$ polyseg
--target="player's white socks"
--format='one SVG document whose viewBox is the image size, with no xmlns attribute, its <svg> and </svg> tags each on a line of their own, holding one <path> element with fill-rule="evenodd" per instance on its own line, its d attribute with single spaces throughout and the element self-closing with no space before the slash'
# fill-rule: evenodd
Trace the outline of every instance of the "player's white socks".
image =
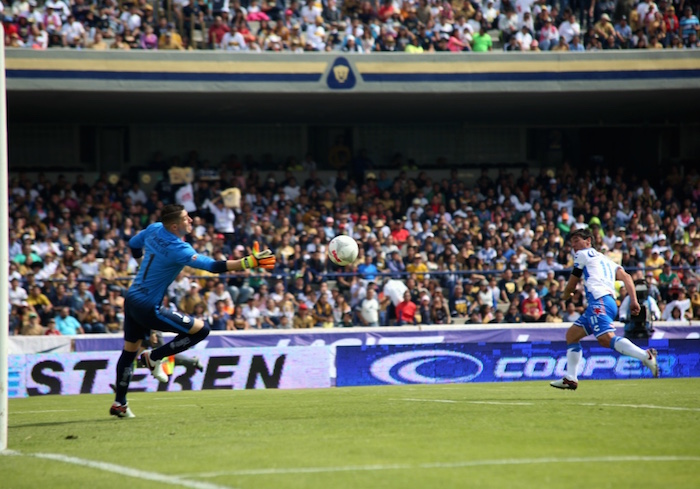
<svg viewBox="0 0 700 489">
<path fill-rule="evenodd" d="M 580 343 L 575 343 L 567 346 L 567 366 L 566 370 L 567 372 L 566 377 L 568 380 L 577 381 L 577 374 L 578 366 L 582 358 L 582 351 Z"/>
<path fill-rule="evenodd" d="M 648 356 L 647 352 L 635 345 L 630 341 L 627 338 L 615 336 L 611 341 L 611 345 L 615 350 L 624 355 L 639 359 L 640 360 L 646 360 Z"/>
</svg>

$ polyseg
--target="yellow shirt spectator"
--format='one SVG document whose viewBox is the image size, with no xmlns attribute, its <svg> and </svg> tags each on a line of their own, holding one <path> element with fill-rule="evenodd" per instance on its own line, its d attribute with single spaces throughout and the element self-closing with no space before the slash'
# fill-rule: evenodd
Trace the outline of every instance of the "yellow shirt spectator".
<svg viewBox="0 0 700 489">
<path fill-rule="evenodd" d="M 420 256 L 416 256 L 413 263 L 408 264 L 406 268 L 407 272 L 416 274 L 416 279 L 420 281 L 424 280 L 424 273 L 428 272 L 428 268 L 426 264 L 422 262 L 422 258 Z"/>
<path fill-rule="evenodd" d="M 662 267 L 666 260 L 660 255 L 658 248 L 653 248 L 651 256 L 645 260 L 645 267 L 652 270 L 654 277 L 658 280 L 660 275 L 662 271 Z"/>
</svg>

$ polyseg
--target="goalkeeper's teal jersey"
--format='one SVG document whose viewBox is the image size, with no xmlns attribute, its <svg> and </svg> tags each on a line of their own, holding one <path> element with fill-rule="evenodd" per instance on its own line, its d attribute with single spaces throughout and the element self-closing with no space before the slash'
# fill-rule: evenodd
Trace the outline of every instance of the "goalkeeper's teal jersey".
<svg viewBox="0 0 700 489">
<path fill-rule="evenodd" d="M 129 248 L 143 250 L 143 259 L 136 276 L 128 291 L 127 296 L 130 302 L 135 302 L 145 305 L 160 305 L 167 288 L 186 265 L 199 269 L 213 271 L 214 260 L 206 256 L 199 255 L 190 244 L 165 229 L 161 222 L 150 225 L 129 240 Z"/>
</svg>

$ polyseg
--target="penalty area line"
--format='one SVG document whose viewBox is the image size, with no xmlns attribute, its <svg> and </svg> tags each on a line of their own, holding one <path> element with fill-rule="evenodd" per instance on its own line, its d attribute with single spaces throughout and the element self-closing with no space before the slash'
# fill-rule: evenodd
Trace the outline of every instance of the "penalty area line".
<svg viewBox="0 0 700 489">
<path fill-rule="evenodd" d="M 188 477 L 198 477 L 205 478 L 227 476 L 253 476 L 322 473 L 375 471 L 392 470 L 407 470 L 463 468 L 486 466 L 507 466 L 545 464 L 578 463 L 643 462 L 675 462 L 700 461 L 700 457 L 694 456 L 649 456 L 631 455 L 629 456 L 585 457 L 559 458 L 554 457 L 540 458 L 510 459 L 501 459 L 453 462 L 446 462 L 415 464 L 396 464 L 352 466 L 282 468 L 267 468 L 188 474 Z"/>
<path fill-rule="evenodd" d="M 46 459 L 104 471 L 138 479 L 194 489 L 233 489 L 228 486 L 224 486 L 210 483 L 187 479 L 182 477 L 166 475 L 150 471 L 146 471 L 135 469 L 120 465 L 104 462 L 89 460 L 76 457 L 53 453 L 23 453 L 11 450 L 0 451 L 0 455 L 34 457 L 32 458 Z"/>
</svg>

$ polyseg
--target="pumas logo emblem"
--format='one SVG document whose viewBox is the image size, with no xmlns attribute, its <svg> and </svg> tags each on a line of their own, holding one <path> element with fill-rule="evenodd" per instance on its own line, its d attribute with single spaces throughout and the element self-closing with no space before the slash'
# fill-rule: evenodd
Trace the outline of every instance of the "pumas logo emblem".
<svg viewBox="0 0 700 489">
<path fill-rule="evenodd" d="M 341 57 L 337 57 L 333 64 L 327 78 L 327 84 L 330 89 L 352 89 L 356 83 L 356 77 L 347 59 Z"/>
</svg>

